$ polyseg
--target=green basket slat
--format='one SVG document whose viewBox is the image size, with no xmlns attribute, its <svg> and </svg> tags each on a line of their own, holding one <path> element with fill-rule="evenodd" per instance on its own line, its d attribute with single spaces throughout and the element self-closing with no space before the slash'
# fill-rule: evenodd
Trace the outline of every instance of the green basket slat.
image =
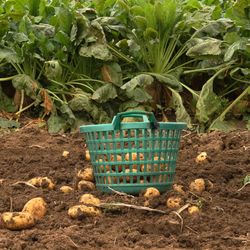
<svg viewBox="0 0 250 250">
<path fill-rule="evenodd" d="M 187 127 L 185 123 L 170 122 L 166 123 L 156 123 L 155 118 L 151 112 L 145 112 L 139 111 L 137 112 L 126 112 L 117 114 L 114 118 L 111 124 L 105 124 L 81 126 L 79 131 L 85 135 L 87 146 L 88 146 L 94 171 L 95 180 L 97 189 L 104 192 L 111 192 L 110 188 L 127 193 L 138 193 L 144 190 L 148 187 L 155 187 L 161 192 L 168 190 L 171 187 L 175 173 L 177 153 L 178 154 L 181 130 Z M 123 117 L 139 117 L 143 118 L 143 122 L 121 123 Z M 132 153 L 136 153 L 136 160 L 131 160 Z M 136 166 L 137 172 L 132 172 L 132 167 Z M 125 160 L 125 154 L 129 154 L 129 160 Z M 146 171 L 145 169 L 150 167 L 154 170 Z M 140 159 L 140 154 L 143 154 L 144 159 Z M 112 169 L 112 172 L 106 173 L 108 169 Z M 123 172 L 129 168 L 131 172 Z M 121 160 L 117 161 L 118 154 Z M 160 158 L 154 159 L 155 155 Z M 144 170 L 141 170 L 142 166 L 144 166 Z M 118 171 L 122 169 L 122 173 Z"/>
</svg>

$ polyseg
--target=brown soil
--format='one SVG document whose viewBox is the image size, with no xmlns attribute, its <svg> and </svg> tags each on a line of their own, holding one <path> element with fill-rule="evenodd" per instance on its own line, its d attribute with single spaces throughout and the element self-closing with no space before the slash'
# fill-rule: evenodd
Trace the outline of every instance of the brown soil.
<svg viewBox="0 0 250 250">
<path fill-rule="evenodd" d="M 186 202 L 198 203 L 202 205 L 200 216 L 190 216 L 186 210 L 181 213 L 183 221 L 183 228 L 181 232 L 181 218 L 166 207 L 166 199 L 173 194 L 173 191 L 164 193 L 158 198 L 150 202 L 150 207 L 164 210 L 167 214 L 138 210 L 130 208 L 110 209 L 103 210 L 103 216 L 96 218 L 83 218 L 79 220 L 74 220 L 68 217 L 67 211 L 70 206 L 77 204 L 80 196 L 83 192 L 75 190 L 72 194 L 62 194 L 59 189 L 63 185 L 69 185 L 74 187 L 76 183 L 76 171 L 90 165 L 83 159 L 84 143 L 80 134 L 68 135 L 50 135 L 44 130 L 39 129 L 33 125 L 22 128 L 15 132 L 3 134 L 0 138 L 0 213 L 8 211 L 21 211 L 24 205 L 29 199 L 39 196 L 43 197 L 48 204 L 48 211 L 45 217 L 32 228 L 20 231 L 12 231 L 5 229 L 0 229 L 0 249 L 121 249 L 240 249 L 250 249 L 250 184 L 240 191 L 236 191 L 242 186 L 242 179 L 250 172 L 250 131 L 239 131 L 226 134 L 219 132 L 199 135 L 183 133 L 177 165 L 175 183 L 183 184 L 186 188 L 191 181 L 197 178 L 205 178 L 213 183 L 214 187 L 198 196 L 189 193 L 184 198 Z M 56 182 L 56 190 L 37 189 L 24 185 L 11 185 L 18 181 L 26 181 L 35 176 L 48 176 Z M 92 192 L 104 202 L 122 202 L 130 204 L 144 205 L 144 198 L 140 195 L 134 198 L 124 197 L 115 194 L 103 194 L 97 191 Z M 201 165 L 195 164 L 195 157 L 202 151 L 207 151 L 211 161 Z M 64 150 L 71 152 L 67 158 L 61 156 Z"/>
</svg>

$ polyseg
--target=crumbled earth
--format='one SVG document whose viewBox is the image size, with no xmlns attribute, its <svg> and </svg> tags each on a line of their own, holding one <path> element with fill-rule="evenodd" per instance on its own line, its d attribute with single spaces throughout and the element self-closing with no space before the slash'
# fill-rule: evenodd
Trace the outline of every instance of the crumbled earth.
<svg viewBox="0 0 250 250">
<path fill-rule="evenodd" d="M 149 206 L 154 209 L 163 210 L 165 214 L 124 207 L 102 209 L 102 217 L 87 217 L 79 219 L 72 219 L 67 215 L 67 211 L 70 206 L 77 204 L 80 196 L 85 192 L 76 190 L 77 181 L 76 176 L 77 171 L 90 166 L 90 163 L 84 160 L 85 143 L 80 133 L 51 135 L 46 131 L 32 124 L 8 133 L 0 134 L 0 213 L 11 211 L 21 211 L 24 205 L 29 199 L 40 196 L 44 198 L 48 205 L 48 211 L 44 218 L 36 223 L 34 227 L 19 231 L 11 231 L 5 228 L 0 229 L 0 249 L 54 249 L 172 249 L 228 249 L 250 249 L 250 184 L 239 191 L 243 184 L 244 177 L 250 174 L 250 131 L 237 131 L 229 133 L 214 132 L 207 134 L 197 134 L 184 131 L 182 136 L 174 183 L 182 184 L 187 191 L 190 183 L 197 178 L 203 178 L 212 182 L 214 186 L 199 195 L 187 192 L 183 197 L 184 203 L 199 204 L 201 208 L 200 214 L 196 216 L 191 216 L 186 209 L 179 214 L 173 212 L 165 206 L 167 198 L 177 194 L 172 190 L 161 194 L 161 196 L 150 201 Z M 116 194 L 104 194 L 96 190 L 90 192 L 105 202 L 121 202 L 129 204 L 143 206 L 146 199 L 141 194 L 134 197 L 123 196 Z M 28 186 L 17 182 L 25 181 L 37 176 L 46 176 L 52 179 L 56 184 L 56 190 L 50 190 Z M 203 164 L 197 164 L 194 159 L 202 151 L 208 152 L 209 160 Z M 75 189 L 72 193 L 64 194 L 59 190 L 62 185 L 69 185 Z M 61 156 L 64 150 L 69 151 L 68 157 Z"/>
</svg>

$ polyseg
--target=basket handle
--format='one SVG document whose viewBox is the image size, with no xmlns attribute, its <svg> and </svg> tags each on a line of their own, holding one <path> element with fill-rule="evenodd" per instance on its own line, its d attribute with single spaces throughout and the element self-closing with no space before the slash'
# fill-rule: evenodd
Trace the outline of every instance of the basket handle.
<svg viewBox="0 0 250 250">
<path fill-rule="evenodd" d="M 123 118 L 128 117 L 139 117 L 143 119 L 143 122 L 148 122 L 150 123 L 151 129 L 155 129 L 159 127 L 159 125 L 153 113 L 154 112 L 149 112 L 137 110 L 133 110 L 133 111 L 122 112 L 117 114 L 114 118 L 112 123 L 115 131 L 120 129 L 120 125 Z"/>
</svg>

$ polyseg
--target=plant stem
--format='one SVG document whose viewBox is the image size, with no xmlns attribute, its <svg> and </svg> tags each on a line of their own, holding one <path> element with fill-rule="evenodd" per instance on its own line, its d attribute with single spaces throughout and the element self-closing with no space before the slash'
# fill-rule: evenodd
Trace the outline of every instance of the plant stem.
<svg viewBox="0 0 250 250">
<path fill-rule="evenodd" d="M 20 115 L 19 114 L 33 106 L 35 103 L 35 101 L 33 102 L 22 109 L 15 113 L 16 115 Z"/>
</svg>

